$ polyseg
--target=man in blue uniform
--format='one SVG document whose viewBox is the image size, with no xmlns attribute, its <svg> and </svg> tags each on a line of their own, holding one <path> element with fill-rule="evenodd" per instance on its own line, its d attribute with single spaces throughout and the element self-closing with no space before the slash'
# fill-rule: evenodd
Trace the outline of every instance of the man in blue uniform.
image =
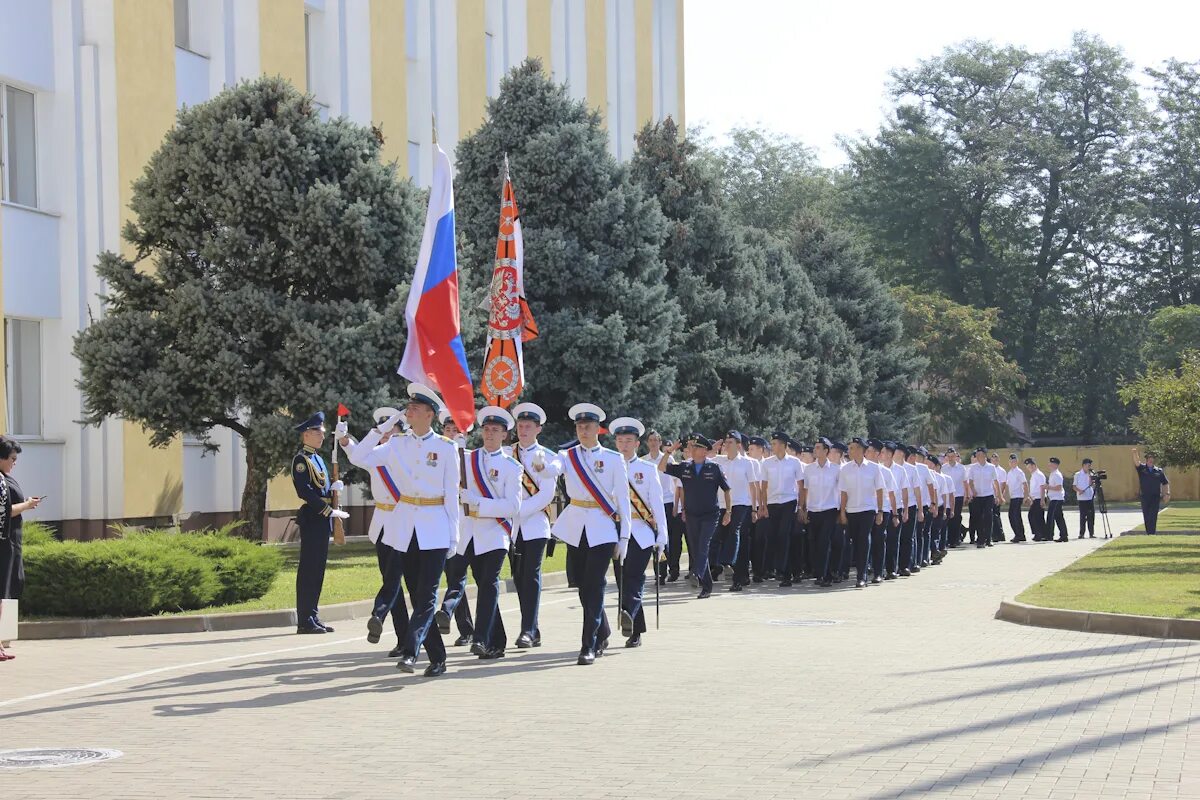
<svg viewBox="0 0 1200 800">
<path fill-rule="evenodd" d="M 320 621 L 317 608 L 322 588 L 334 518 L 347 519 L 348 513 L 332 507 L 332 493 L 344 489 L 341 481 L 331 482 L 326 464 L 318 451 L 325 439 L 324 412 L 317 412 L 294 428 L 301 435 L 302 449 L 293 459 L 291 472 L 296 491 L 303 504 L 296 515 L 300 534 L 300 554 L 296 580 L 296 601 L 297 634 L 321 634 L 333 632 L 333 628 Z"/>
<path fill-rule="evenodd" d="M 1168 480 L 1163 470 L 1155 466 L 1155 455 L 1151 451 L 1145 454 L 1144 460 L 1140 458 L 1138 448 L 1133 448 L 1133 456 L 1139 482 L 1139 494 L 1146 532 L 1150 535 L 1156 534 L 1157 518 L 1161 506 L 1168 505 L 1170 498 L 1170 489 Z"/>
<path fill-rule="evenodd" d="M 725 512 L 721 523 L 727 525 L 731 522 L 732 497 L 729 486 L 719 466 L 707 461 L 713 442 L 699 434 L 694 434 L 690 439 L 691 461 L 675 464 L 669 463 L 669 455 L 681 446 L 677 444 L 665 448 L 658 465 L 659 470 L 681 480 L 684 499 L 684 513 L 690 541 L 695 544 L 695 550 L 689 552 L 689 557 L 694 552 L 696 563 L 688 564 L 701 585 L 698 600 L 711 596 L 713 582 L 707 561 L 712 538 L 716 529 L 720 512 L 717 501 L 718 488 L 724 492 Z"/>
</svg>

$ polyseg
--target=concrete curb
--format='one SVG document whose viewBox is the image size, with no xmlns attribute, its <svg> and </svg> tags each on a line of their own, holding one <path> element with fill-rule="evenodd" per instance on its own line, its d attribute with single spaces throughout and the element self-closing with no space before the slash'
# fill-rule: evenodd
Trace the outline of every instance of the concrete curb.
<svg viewBox="0 0 1200 800">
<path fill-rule="evenodd" d="M 108 636 L 149 635 L 294 627 L 297 623 L 295 609 L 239 612 L 198 615 L 171 615 L 118 619 L 111 618 L 20 622 L 18 626 L 18 640 L 85 638 Z M 363 619 L 371 614 L 373 600 L 360 600 L 351 602 L 323 606 L 320 611 L 323 621 L 330 622 Z M 565 572 L 543 574 L 543 588 L 555 588 L 567 585 Z M 510 578 L 501 583 L 501 595 L 515 593 L 515 585 Z M 468 596 L 473 597 L 475 589 L 473 585 L 468 585 Z"/>
<path fill-rule="evenodd" d="M 1040 627 L 1094 633 L 1100 633 L 1174 639 L 1200 640 L 1200 619 L 1181 619 L 1062 609 L 1033 606 L 1006 599 L 1001 604 L 994 618 L 1018 624 Z"/>
</svg>

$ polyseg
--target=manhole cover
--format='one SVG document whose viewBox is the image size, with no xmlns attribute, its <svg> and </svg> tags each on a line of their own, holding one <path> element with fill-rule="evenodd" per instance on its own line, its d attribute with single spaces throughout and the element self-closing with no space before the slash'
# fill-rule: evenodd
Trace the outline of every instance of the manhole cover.
<svg viewBox="0 0 1200 800">
<path fill-rule="evenodd" d="M 92 763 L 117 758 L 123 755 L 120 751 L 111 749 L 85 748 L 59 749 L 53 748 L 41 748 L 37 749 L 0 750 L 0 769 L 54 768 Z"/>
<path fill-rule="evenodd" d="M 830 626 L 840 624 L 840 621 L 819 619 L 778 619 L 774 620 L 768 620 L 768 624 L 772 625 L 788 627 L 819 627 Z"/>
</svg>

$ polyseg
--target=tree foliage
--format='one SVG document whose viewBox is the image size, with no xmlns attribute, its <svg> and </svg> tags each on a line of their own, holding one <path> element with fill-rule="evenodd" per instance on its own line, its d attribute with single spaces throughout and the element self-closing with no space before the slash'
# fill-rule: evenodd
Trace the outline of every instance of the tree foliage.
<svg viewBox="0 0 1200 800">
<path fill-rule="evenodd" d="M 420 235 L 419 193 L 379 159 L 380 141 L 372 131 L 343 120 L 322 122 L 310 100 L 279 78 L 264 78 L 224 91 L 209 102 L 185 109 L 134 185 L 131 206 L 137 217 L 123 232 L 135 252 L 131 259 L 112 252 L 101 253 L 96 270 L 107 283 L 99 318 L 75 338 L 75 355 L 80 358 L 86 422 L 94 424 L 113 414 L 143 424 L 158 447 L 183 433 L 207 440 L 213 427 L 226 427 L 241 435 L 246 448 L 247 476 L 241 511 L 252 532 L 260 530 L 267 478 L 285 469 L 298 444 L 291 426 L 320 408 L 332 413 L 338 401 L 363 412 L 396 398 L 400 386 L 393 370 L 402 349 L 403 305 Z"/>
<path fill-rule="evenodd" d="M 1136 404 L 1137 412 L 1131 419 L 1131 424 L 1148 448 L 1152 450 L 1167 464 L 1183 468 L 1200 466 L 1200 351 L 1190 350 L 1183 352 L 1178 370 L 1153 365 L 1141 376 L 1122 387 L 1121 396 L 1126 403 Z"/>
</svg>

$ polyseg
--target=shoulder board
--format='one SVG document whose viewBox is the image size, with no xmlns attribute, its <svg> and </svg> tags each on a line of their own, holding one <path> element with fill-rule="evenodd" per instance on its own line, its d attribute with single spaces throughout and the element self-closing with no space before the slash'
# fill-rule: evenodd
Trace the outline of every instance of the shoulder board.
<svg viewBox="0 0 1200 800">
<path fill-rule="evenodd" d="M 505 456 L 506 460 L 513 465 L 519 467 L 523 468 L 519 460 L 512 456 Z"/>
<path fill-rule="evenodd" d="M 441 434 L 435 434 L 436 438 L 444 442 L 448 443 L 453 444 L 453 440 Z"/>
</svg>

